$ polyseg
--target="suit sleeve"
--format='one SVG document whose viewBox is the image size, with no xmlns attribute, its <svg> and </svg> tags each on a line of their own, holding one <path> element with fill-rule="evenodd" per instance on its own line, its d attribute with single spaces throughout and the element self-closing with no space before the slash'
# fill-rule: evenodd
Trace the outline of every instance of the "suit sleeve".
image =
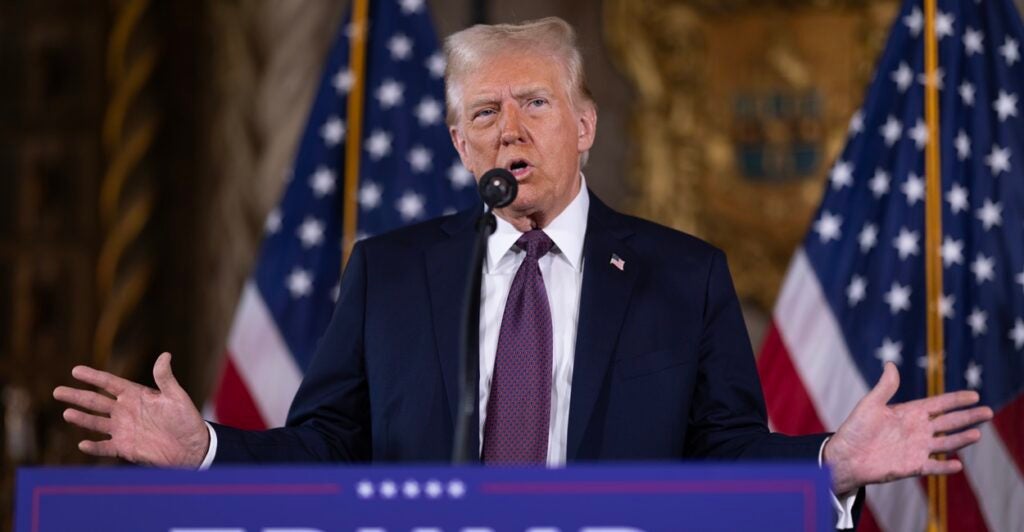
<svg viewBox="0 0 1024 532">
<path fill-rule="evenodd" d="M 698 373 L 690 416 L 685 454 L 693 458 L 816 461 L 821 445 L 828 434 L 822 434 L 796 437 L 770 433 L 766 423 L 766 409 L 761 387 L 741 310 L 723 253 L 716 250 L 710 262 L 703 314 L 703 328 L 698 347 Z"/>
<path fill-rule="evenodd" d="M 342 279 L 338 302 L 329 325 L 291 406 L 286 427 L 263 431 L 247 431 L 214 424 L 219 443 L 213 465 L 237 462 L 365 462 L 371 460 L 370 411 L 363 343 L 367 277 L 365 249 L 361 243 L 356 243 Z"/>
</svg>

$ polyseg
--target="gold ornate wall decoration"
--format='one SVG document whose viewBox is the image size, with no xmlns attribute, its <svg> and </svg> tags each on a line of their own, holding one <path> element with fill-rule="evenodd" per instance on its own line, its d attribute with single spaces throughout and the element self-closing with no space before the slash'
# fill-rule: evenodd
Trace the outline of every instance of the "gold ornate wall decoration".
<svg viewBox="0 0 1024 532">
<path fill-rule="evenodd" d="M 103 121 L 102 144 L 108 161 L 100 185 L 99 205 L 100 225 L 103 235 L 96 271 L 96 288 L 100 310 L 94 337 L 93 364 L 102 368 L 110 368 L 121 374 L 132 374 L 131 368 L 142 360 L 120 354 L 137 354 L 139 347 L 131 345 L 137 336 L 130 326 L 139 323 L 140 304 L 150 285 L 154 271 L 154 261 L 141 236 L 152 218 L 156 196 L 154 178 L 145 161 L 151 151 L 160 123 L 159 108 L 146 98 L 160 54 L 154 33 L 145 25 L 151 3 L 147 0 L 124 0 L 114 3 L 114 22 L 108 36 L 106 66 L 110 94 Z"/>
<path fill-rule="evenodd" d="M 833 160 L 843 147 L 850 118 L 859 105 L 899 3 L 893 0 L 606 0 L 604 6 L 606 39 L 617 63 L 635 85 L 638 93 L 632 129 L 637 150 L 632 178 L 637 194 L 632 206 L 635 213 L 703 237 L 726 251 L 740 297 L 763 311 L 770 310 L 792 253 L 804 235 Z"/>
</svg>

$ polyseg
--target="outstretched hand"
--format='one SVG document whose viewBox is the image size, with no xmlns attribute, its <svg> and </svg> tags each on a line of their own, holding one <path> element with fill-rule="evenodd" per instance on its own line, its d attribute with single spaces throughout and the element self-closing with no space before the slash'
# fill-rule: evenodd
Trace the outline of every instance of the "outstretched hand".
<svg viewBox="0 0 1024 532">
<path fill-rule="evenodd" d="M 932 454 L 954 452 L 981 439 L 981 431 L 970 426 L 992 419 L 993 411 L 985 406 L 964 409 L 979 402 L 979 395 L 973 391 L 959 391 L 894 405 L 887 405 L 899 387 L 899 374 L 894 364 L 888 362 L 877 385 L 861 400 L 824 447 L 824 461 L 832 468 L 834 492 L 838 494 L 849 493 L 867 484 L 887 482 L 913 476 L 954 474 L 962 469 L 962 464 L 958 459 L 937 460 Z"/>
<path fill-rule="evenodd" d="M 66 409 L 63 415 L 65 420 L 77 426 L 109 436 L 109 439 L 96 441 L 84 440 L 79 443 L 79 449 L 87 454 L 105 457 L 118 457 L 135 463 L 167 467 L 199 467 L 209 447 L 209 434 L 198 411 L 171 371 L 171 353 L 162 353 L 155 363 L 153 373 L 158 390 L 143 386 L 109 373 L 85 366 L 76 366 L 72 371 L 72 376 L 79 381 L 95 386 L 108 395 L 94 391 L 60 386 L 53 391 L 54 397 L 75 407 Z"/>
</svg>

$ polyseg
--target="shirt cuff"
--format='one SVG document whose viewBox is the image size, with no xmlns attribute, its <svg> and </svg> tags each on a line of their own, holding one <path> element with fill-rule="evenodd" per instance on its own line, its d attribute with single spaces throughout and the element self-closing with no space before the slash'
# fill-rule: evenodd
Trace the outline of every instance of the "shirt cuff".
<svg viewBox="0 0 1024 532">
<path fill-rule="evenodd" d="M 209 434 L 209 445 L 208 450 L 202 462 L 198 468 L 199 471 L 204 471 L 210 468 L 215 458 L 218 444 L 218 441 L 216 432 L 210 423 L 204 421 Z"/>
<path fill-rule="evenodd" d="M 835 493 L 830 490 L 832 503 L 837 516 L 836 528 L 841 530 L 854 529 L 853 516 L 853 506 L 856 501 L 857 492 L 855 491 L 851 494 L 840 499 Z M 830 438 L 826 438 L 819 449 L 818 462 L 820 468 L 823 464 L 823 453 L 825 446 Z"/>
</svg>

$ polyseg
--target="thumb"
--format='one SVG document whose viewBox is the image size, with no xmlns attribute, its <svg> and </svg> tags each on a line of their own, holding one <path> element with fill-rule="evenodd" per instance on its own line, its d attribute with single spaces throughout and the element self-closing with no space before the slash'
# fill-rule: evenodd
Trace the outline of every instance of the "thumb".
<svg viewBox="0 0 1024 532">
<path fill-rule="evenodd" d="M 891 362 L 887 362 L 884 366 L 883 373 L 874 388 L 869 392 L 869 396 L 873 399 L 883 404 L 887 404 L 895 394 L 899 387 L 900 381 L 899 371 L 897 370 L 896 365 Z"/>
<path fill-rule="evenodd" d="M 168 352 L 164 352 L 158 358 L 154 365 L 153 374 L 155 382 L 159 390 L 163 393 L 179 394 L 184 392 L 172 373 L 171 364 L 172 355 Z"/>
</svg>

